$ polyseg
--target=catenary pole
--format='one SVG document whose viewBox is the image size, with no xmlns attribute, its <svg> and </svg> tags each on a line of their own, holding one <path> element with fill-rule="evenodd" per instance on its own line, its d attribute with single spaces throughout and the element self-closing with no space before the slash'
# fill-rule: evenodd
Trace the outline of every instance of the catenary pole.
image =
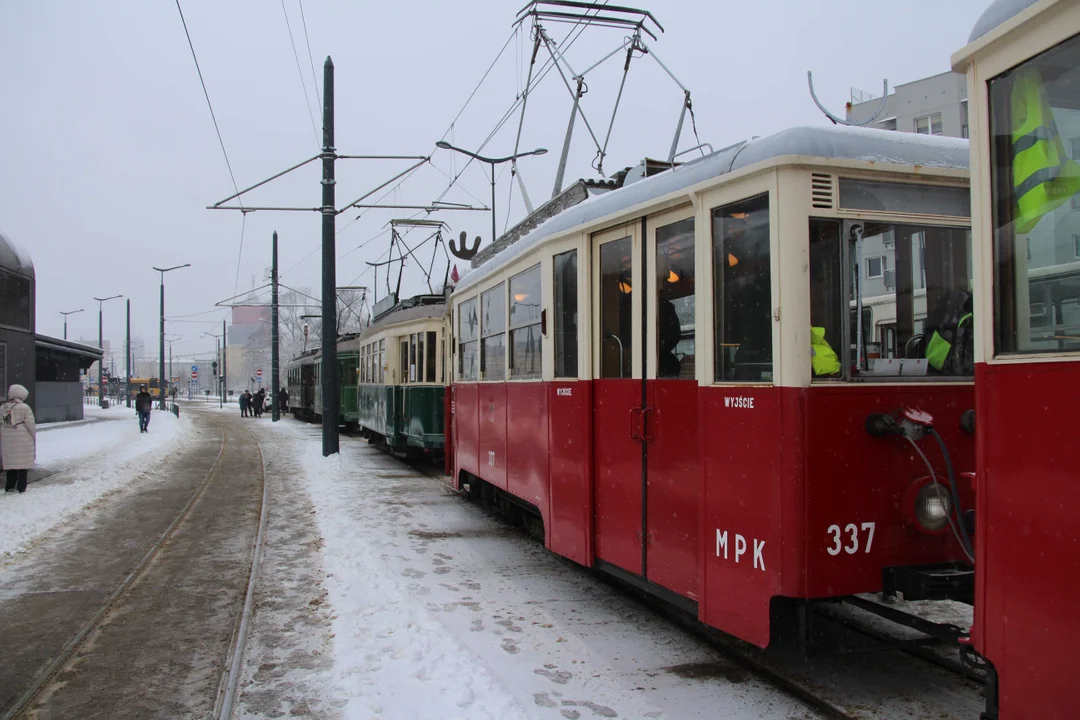
<svg viewBox="0 0 1080 720">
<path fill-rule="evenodd" d="M 280 406 L 281 400 L 280 396 L 279 339 L 279 315 L 278 260 L 278 235 L 275 230 L 272 241 L 272 266 L 271 270 L 272 292 L 271 345 L 272 363 L 271 374 L 272 406 L 271 410 L 272 422 L 277 422 L 280 418 Z"/>
<path fill-rule="evenodd" d="M 125 354 L 126 358 L 125 381 L 124 385 L 125 389 L 126 405 L 130 410 L 132 406 L 130 379 L 131 379 L 131 359 L 130 312 L 130 299 L 126 299 L 126 341 L 125 346 L 126 350 Z"/>
<path fill-rule="evenodd" d="M 221 344 L 222 348 L 222 403 L 227 401 L 228 384 L 227 379 L 227 335 L 226 320 L 222 319 L 222 340 Z"/>
<path fill-rule="evenodd" d="M 336 351 L 337 335 L 336 308 L 336 286 L 335 233 L 336 220 L 335 197 L 335 169 L 336 151 L 334 147 L 334 65 L 329 55 L 324 64 L 323 123 L 323 148 L 321 153 L 323 170 L 322 187 L 322 367 L 321 375 L 322 405 L 323 456 L 339 453 L 339 439 L 338 430 L 339 402 Z"/>
</svg>

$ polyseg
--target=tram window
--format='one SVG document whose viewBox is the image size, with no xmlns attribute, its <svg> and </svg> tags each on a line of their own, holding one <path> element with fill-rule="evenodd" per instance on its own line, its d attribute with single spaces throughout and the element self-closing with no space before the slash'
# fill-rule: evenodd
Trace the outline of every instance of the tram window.
<svg viewBox="0 0 1080 720">
<path fill-rule="evenodd" d="M 994 345 L 997 354 L 1080 352 L 1080 265 L 1075 246 L 1076 208 L 1080 192 L 1080 158 L 1068 156 L 1070 136 L 1079 134 L 1080 110 L 1075 89 L 1080 85 L 1080 37 L 1071 38 L 989 82 L 994 243 Z"/>
<path fill-rule="evenodd" d="M 572 250 L 553 257 L 554 296 L 555 377 L 564 378 L 578 378 L 578 299 L 577 276 L 577 250 Z"/>
<path fill-rule="evenodd" d="M 505 310 L 504 285 L 501 284 L 481 295 L 482 320 L 481 325 L 481 348 L 480 367 L 482 380 L 504 380 L 506 363 L 505 350 Z"/>
<path fill-rule="evenodd" d="M 541 325 L 541 269 L 539 264 L 509 280 L 510 312 L 509 318 L 510 336 L 510 377 L 524 379 L 541 377 L 542 348 Z"/>
<path fill-rule="evenodd" d="M 459 305 L 458 311 L 459 315 L 458 321 L 459 325 L 458 336 L 459 340 L 458 357 L 458 379 L 463 380 L 474 380 L 478 379 L 479 361 L 479 328 L 477 308 L 477 299 L 473 298 Z"/>
<path fill-rule="evenodd" d="M 972 278 L 970 256 L 971 233 L 970 229 L 863 222 L 861 243 L 848 238 L 848 270 L 850 277 L 848 297 L 847 361 L 856 376 L 971 376 L 974 364 L 974 320 L 972 306 Z M 838 279 L 823 278 L 817 292 L 842 293 Z M 878 273 L 864 261 L 869 257 L 882 257 L 882 272 Z M 878 365 L 877 359 L 921 360 L 917 363 Z M 856 309 L 862 301 L 862 333 L 860 338 L 856 321 Z M 831 282 L 833 289 L 825 290 Z"/>
<path fill-rule="evenodd" d="M 404 384 L 408 382 L 409 356 L 409 343 L 408 338 L 403 337 L 400 342 L 399 375 L 398 384 Z"/>
<path fill-rule="evenodd" d="M 772 382 L 772 368 L 771 254 L 768 193 L 758 196 L 713 210 L 713 248 L 715 337 L 714 368 L 716 381 Z"/>
<path fill-rule="evenodd" d="M 695 294 L 694 217 L 656 228 L 656 260 L 657 303 L 656 322 L 657 354 L 656 377 L 668 379 L 695 379 Z"/>
<path fill-rule="evenodd" d="M 384 368 L 386 345 L 385 339 L 379 341 L 379 353 L 378 357 L 377 380 L 378 383 L 385 383 Z"/>
<path fill-rule="evenodd" d="M 631 283 L 632 261 L 632 239 L 628 237 L 600 245 L 600 319 L 601 351 L 600 378 L 628 378 L 632 376 L 632 288 Z"/>
<path fill-rule="evenodd" d="M 425 357 L 425 382 L 436 382 L 436 332 L 426 332 Z"/>
<path fill-rule="evenodd" d="M 838 378 L 841 372 L 840 361 L 843 338 L 843 282 L 841 252 L 841 224 L 838 220 L 820 219 L 811 219 L 809 227 L 810 326 L 824 332 L 821 339 L 828 348 L 819 349 L 813 341 L 811 350 L 816 360 L 812 360 L 812 373 L 815 378 Z M 836 354 L 835 363 L 829 362 L 827 349 Z"/>
</svg>

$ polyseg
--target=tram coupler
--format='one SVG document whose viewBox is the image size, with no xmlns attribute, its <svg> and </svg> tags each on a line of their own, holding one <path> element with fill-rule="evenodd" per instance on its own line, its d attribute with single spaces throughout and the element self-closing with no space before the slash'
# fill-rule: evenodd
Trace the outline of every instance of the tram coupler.
<svg viewBox="0 0 1080 720">
<path fill-rule="evenodd" d="M 971 604 L 974 597 L 974 570 L 964 564 L 956 562 L 929 565 L 890 567 L 882 569 L 882 580 L 883 592 L 890 593 L 901 592 L 906 600 L 951 600 Z"/>
</svg>

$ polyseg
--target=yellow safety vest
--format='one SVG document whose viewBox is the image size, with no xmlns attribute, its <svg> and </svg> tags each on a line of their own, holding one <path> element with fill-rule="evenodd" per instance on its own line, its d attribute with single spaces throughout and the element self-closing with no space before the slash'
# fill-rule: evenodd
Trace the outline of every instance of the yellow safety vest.
<svg viewBox="0 0 1080 720">
<path fill-rule="evenodd" d="M 812 370 L 815 376 L 824 376 L 840 374 L 841 366 L 837 355 L 825 339 L 825 328 L 811 326 L 811 333 Z"/>
<path fill-rule="evenodd" d="M 932 367 L 937 370 L 941 370 L 945 363 L 952 348 L 952 344 L 946 340 L 935 330 L 930 340 L 927 344 L 925 352 L 926 357 Z M 961 318 L 957 325 L 958 330 L 967 321 L 972 318 L 972 314 L 968 313 Z"/>
<path fill-rule="evenodd" d="M 1016 200 L 1016 231 L 1022 234 L 1031 232 L 1043 216 L 1051 212 L 1080 191 L 1080 166 L 1068 159 L 1056 128 L 1039 73 L 1033 67 L 1017 72 L 1012 91 L 1011 102 L 1013 157 L 1013 181 Z"/>
</svg>

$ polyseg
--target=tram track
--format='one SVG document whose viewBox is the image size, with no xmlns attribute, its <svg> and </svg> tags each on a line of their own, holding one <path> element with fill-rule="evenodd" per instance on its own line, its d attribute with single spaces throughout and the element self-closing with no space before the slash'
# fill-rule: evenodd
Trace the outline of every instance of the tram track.
<svg viewBox="0 0 1080 720">
<path fill-rule="evenodd" d="M 58 684 L 64 685 L 63 676 L 71 664 L 83 658 L 86 653 L 102 652 L 100 636 L 113 615 L 147 610 L 138 606 L 121 609 L 130 599 L 134 588 L 144 580 L 182 533 L 193 530 L 189 522 L 212 488 L 229 478 L 223 459 L 231 452 L 241 452 L 241 448 L 231 449 L 235 441 L 222 423 L 214 422 L 221 433 L 221 443 L 215 458 L 198 485 L 166 526 L 154 539 L 145 552 L 56 654 L 36 672 L 17 699 L 0 714 L 0 720 L 8 720 L 29 715 L 38 717 L 41 702 L 48 703 L 50 691 Z M 261 492 L 257 525 L 246 574 L 246 586 L 240 611 L 233 623 L 227 656 L 222 660 L 228 671 L 221 673 L 213 698 L 208 698 L 214 709 L 214 716 L 224 720 L 230 716 L 237 697 L 242 667 L 244 645 L 247 638 L 268 510 L 267 483 L 262 449 L 257 437 L 244 427 L 258 448 Z M 182 584 L 187 578 L 170 578 L 174 582 Z"/>
</svg>

